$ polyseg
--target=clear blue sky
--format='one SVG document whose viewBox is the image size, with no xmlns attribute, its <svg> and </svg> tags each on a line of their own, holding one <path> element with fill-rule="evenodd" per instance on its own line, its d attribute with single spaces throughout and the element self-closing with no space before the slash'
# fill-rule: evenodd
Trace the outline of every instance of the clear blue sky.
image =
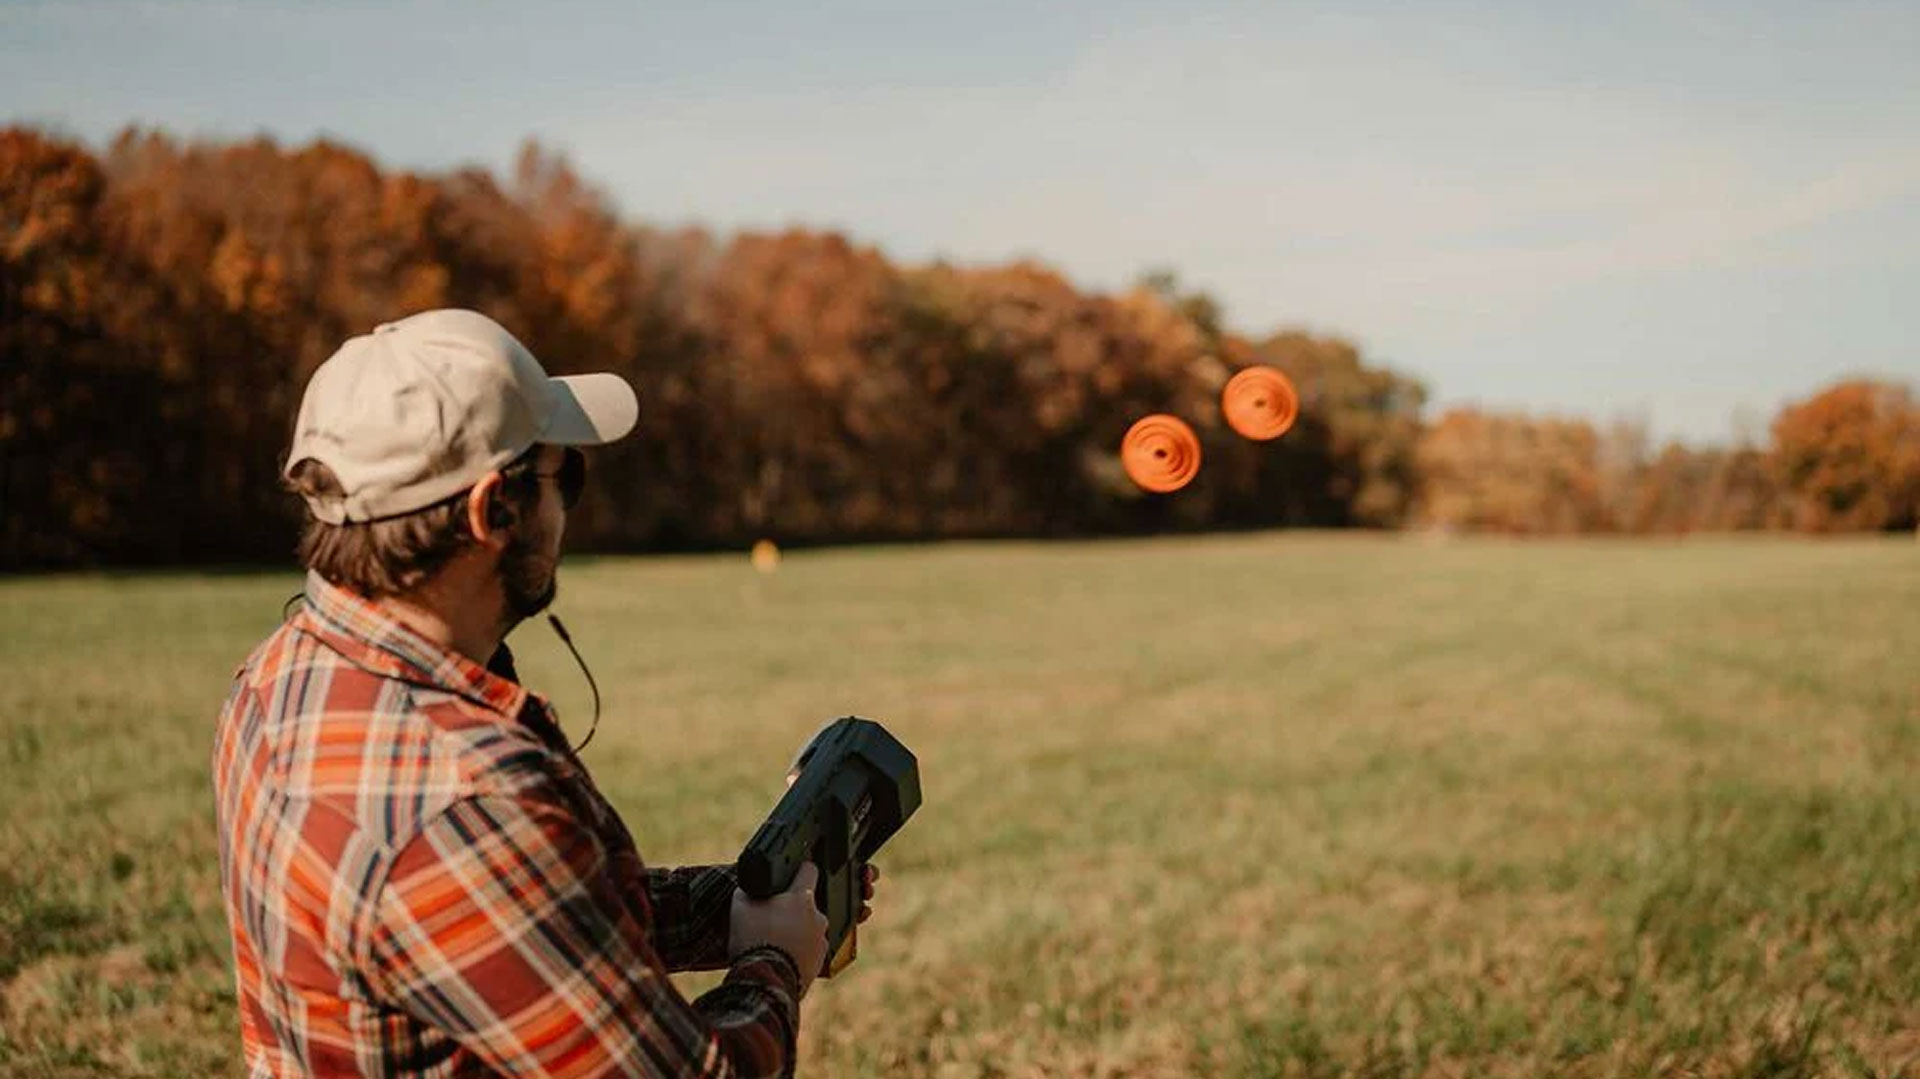
<svg viewBox="0 0 1920 1079">
<path fill-rule="evenodd" d="M 1162 264 L 1220 298 L 1238 330 L 1301 326 L 1352 336 L 1370 356 L 1424 377 L 1439 401 L 1648 420 L 1656 432 L 1706 442 L 1761 429 L 1779 403 L 1849 373 L 1920 379 L 1920 2 L 1148 4 L 1132 2 L 804 3 L 148 3 L 0 0 L 0 118 L 50 126 L 98 143 L 132 121 L 217 139 L 266 132 L 292 143 L 328 133 L 401 167 L 504 166 L 527 135 L 563 150 L 634 219 L 728 229 L 796 224 L 842 229 L 902 260 L 1042 258 L 1088 288 L 1115 288 Z"/>
</svg>

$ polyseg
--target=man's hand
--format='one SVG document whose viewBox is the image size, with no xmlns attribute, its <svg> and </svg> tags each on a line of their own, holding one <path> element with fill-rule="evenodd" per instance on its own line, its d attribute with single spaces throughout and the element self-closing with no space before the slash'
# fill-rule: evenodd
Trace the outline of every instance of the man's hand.
<svg viewBox="0 0 1920 1079">
<path fill-rule="evenodd" d="M 815 906 L 814 890 L 819 876 L 817 867 L 809 861 L 800 866 L 789 889 L 764 901 L 754 901 L 736 887 L 732 898 L 728 954 L 731 959 L 756 946 L 771 945 L 784 949 L 799 967 L 799 990 L 802 998 L 826 960 L 827 917 Z"/>
</svg>

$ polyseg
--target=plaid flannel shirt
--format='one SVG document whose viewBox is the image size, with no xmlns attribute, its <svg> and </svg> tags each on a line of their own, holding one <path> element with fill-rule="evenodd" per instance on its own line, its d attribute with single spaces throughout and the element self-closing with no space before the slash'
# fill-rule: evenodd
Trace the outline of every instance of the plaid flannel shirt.
<svg viewBox="0 0 1920 1079">
<path fill-rule="evenodd" d="M 726 967 L 732 868 L 646 869 L 625 827 L 568 747 L 545 700 L 516 684 L 505 648 L 488 669 L 433 644 L 358 596 L 309 574 L 304 604 L 240 667 L 220 719 L 214 755 L 223 891 L 233 944 L 243 1049 L 251 1076 L 790 1076 L 798 1037 L 797 972 L 784 952 L 766 947 L 741 954 L 721 984 L 691 1003 L 674 988 L 668 972 Z"/>
</svg>

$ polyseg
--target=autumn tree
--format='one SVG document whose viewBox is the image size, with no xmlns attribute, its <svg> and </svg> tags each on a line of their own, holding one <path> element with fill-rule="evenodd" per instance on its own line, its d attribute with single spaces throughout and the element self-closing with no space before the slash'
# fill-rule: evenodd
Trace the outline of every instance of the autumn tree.
<svg viewBox="0 0 1920 1079">
<path fill-rule="evenodd" d="M 1856 380 L 1843 382 L 1782 410 L 1772 426 L 1774 470 L 1786 498 L 1786 512 L 1794 528 L 1816 531 L 1910 529 L 1920 520 L 1920 412 L 1908 387 L 1884 382 Z"/>
<path fill-rule="evenodd" d="M 109 474 L 124 450 L 130 402 L 144 396 L 146 372 L 118 360 L 102 318 L 115 290 L 114 270 L 99 222 L 107 184 L 96 161 L 78 146 L 24 129 L 0 130 L 0 531 L 0 562 L 67 562 L 114 541 L 128 514 L 128 492 L 112 483 Z M 114 392 L 122 384 L 135 392 L 127 396 Z"/>
<path fill-rule="evenodd" d="M 384 169 L 356 149 L 324 140 L 289 150 L 268 139 L 203 144 L 135 128 L 100 153 L 27 130 L 7 131 L 0 149 L 1 360 L 0 491 L 7 501 L 0 564 L 285 558 L 299 514 L 276 480 L 304 381 L 343 339 L 427 306 L 470 306 L 501 320 L 557 372 L 610 368 L 634 381 L 643 409 L 636 435 L 602 451 L 569 535 L 578 547 L 653 548 L 740 544 L 764 534 L 799 541 L 980 535 L 1058 535 L 1296 524 L 1392 526 L 1406 517 L 1419 489 L 1416 455 L 1425 390 L 1337 339 L 1290 333 L 1251 339 L 1228 330 L 1220 304 L 1161 273 L 1117 294 L 1087 293 L 1042 264 L 903 266 L 838 234 L 797 230 L 721 237 L 630 222 L 562 157 L 529 143 L 504 179 L 474 168 L 434 175 Z M 1145 495 L 1124 478 L 1115 449 L 1130 422 L 1155 410 L 1181 414 L 1201 433 L 1208 466 L 1176 497 Z M 1303 390 L 1298 427 L 1278 443 L 1250 443 L 1224 428 L 1216 396 L 1232 372 L 1254 362 L 1281 366 Z"/>
<path fill-rule="evenodd" d="M 1303 413 L 1297 432 L 1286 436 L 1287 497 L 1303 500 L 1302 514 L 1314 524 L 1397 527 L 1407 521 L 1419 492 L 1417 452 L 1424 424 L 1425 386 L 1394 370 L 1364 363 L 1359 350 L 1350 340 L 1285 331 L 1253 344 L 1247 359 L 1276 366 L 1291 377 L 1300 393 Z"/>
<path fill-rule="evenodd" d="M 1419 518 L 1425 526 L 1453 529 L 1473 529 L 1522 534 L 1561 534 L 1603 530 L 1611 525 L 1600 477 L 1600 440 L 1593 427 L 1584 421 L 1483 413 L 1472 409 L 1453 409 L 1442 416 L 1422 437 L 1416 459 L 1422 482 Z"/>
</svg>

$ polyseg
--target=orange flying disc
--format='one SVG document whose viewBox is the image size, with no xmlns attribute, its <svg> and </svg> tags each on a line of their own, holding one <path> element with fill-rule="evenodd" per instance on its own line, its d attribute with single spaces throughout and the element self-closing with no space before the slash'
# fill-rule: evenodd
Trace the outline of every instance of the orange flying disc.
<svg viewBox="0 0 1920 1079">
<path fill-rule="evenodd" d="M 1184 487 L 1197 474 L 1201 461 L 1201 445 L 1193 430 L 1182 420 L 1168 414 L 1153 414 L 1139 420 L 1126 432 L 1121 447 L 1122 462 L 1129 477 L 1141 488 L 1154 493 L 1168 493 Z"/>
<path fill-rule="evenodd" d="M 1239 434 L 1251 440 L 1265 441 L 1279 437 L 1293 425 L 1298 415 L 1298 396 L 1290 380 L 1281 371 L 1269 366 L 1255 366 L 1244 369 L 1231 378 L 1222 392 L 1221 407 L 1228 424 Z"/>
</svg>

